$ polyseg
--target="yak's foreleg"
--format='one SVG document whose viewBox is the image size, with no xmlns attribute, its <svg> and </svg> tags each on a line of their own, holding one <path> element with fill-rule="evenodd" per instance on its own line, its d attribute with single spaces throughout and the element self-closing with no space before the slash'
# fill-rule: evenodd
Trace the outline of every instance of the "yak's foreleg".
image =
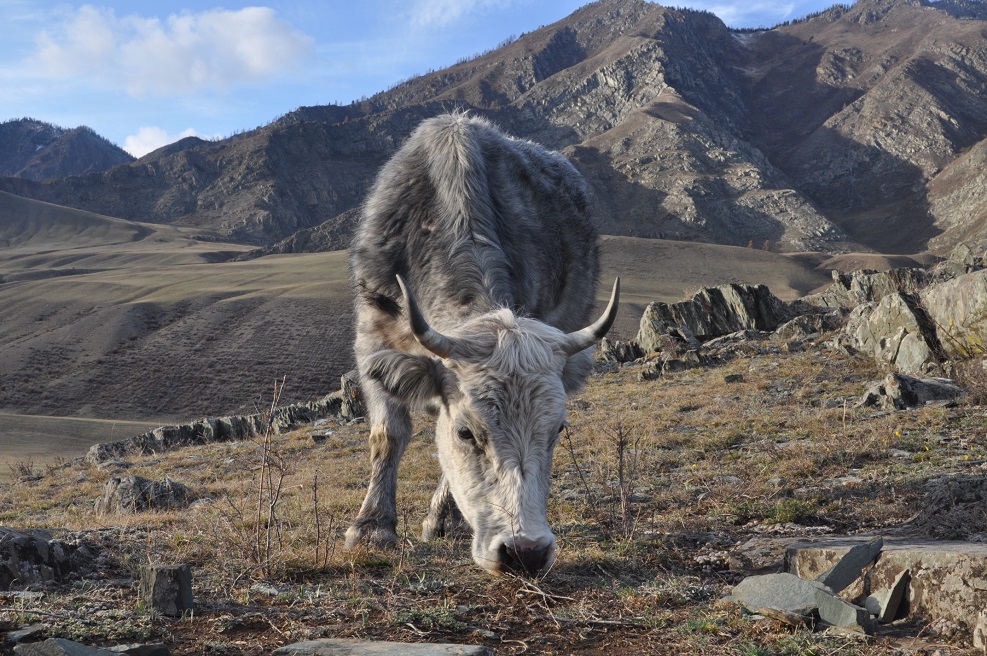
<svg viewBox="0 0 987 656">
<path fill-rule="evenodd" d="M 427 541 L 437 537 L 442 537 L 451 533 L 460 527 L 465 523 L 456 503 L 452 496 L 447 478 L 443 473 L 433 496 L 428 513 L 423 523 L 422 540 Z"/>
<path fill-rule="evenodd" d="M 386 394 L 378 382 L 364 377 L 360 383 L 364 393 L 370 430 L 371 472 L 369 485 L 365 499 L 354 523 L 346 532 L 346 547 L 353 548 L 361 544 L 379 547 L 393 547 L 398 543 L 396 501 L 398 465 L 411 437 L 411 421 L 409 411 L 403 404 Z"/>
</svg>

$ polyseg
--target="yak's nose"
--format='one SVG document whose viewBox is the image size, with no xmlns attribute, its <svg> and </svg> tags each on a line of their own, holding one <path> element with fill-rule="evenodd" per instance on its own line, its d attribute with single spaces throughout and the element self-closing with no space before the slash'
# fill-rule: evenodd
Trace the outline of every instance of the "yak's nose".
<svg viewBox="0 0 987 656">
<path fill-rule="evenodd" d="M 552 552 L 552 544 L 540 544 L 518 538 L 511 544 L 503 544 L 498 548 L 501 570 L 521 575 L 535 576 L 543 570 L 548 563 Z"/>
</svg>

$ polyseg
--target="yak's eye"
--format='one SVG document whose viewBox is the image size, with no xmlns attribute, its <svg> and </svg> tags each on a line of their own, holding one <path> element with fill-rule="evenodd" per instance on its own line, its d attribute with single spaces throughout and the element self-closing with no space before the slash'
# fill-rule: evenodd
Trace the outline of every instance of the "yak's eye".
<svg viewBox="0 0 987 656">
<path fill-rule="evenodd" d="M 464 441 L 474 441 L 474 435 L 472 431 L 466 427 L 459 427 L 457 430 L 457 437 Z"/>
</svg>

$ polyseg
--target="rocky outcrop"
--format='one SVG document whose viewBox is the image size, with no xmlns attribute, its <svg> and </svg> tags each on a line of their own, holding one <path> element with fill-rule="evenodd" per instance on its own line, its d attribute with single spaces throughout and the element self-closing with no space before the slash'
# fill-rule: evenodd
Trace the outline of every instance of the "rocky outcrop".
<svg viewBox="0 0 987 656">
<path fill-rule="evenodd" d="M 931 323 L 944 356 L 953 360 L 987 356 L 987 270 L 978 270 L 927 288 L 920 293 L 921 304 Z"/>
<path fill-rule="evenodd" d="M 905 616 L 921 621 L 931 633 L 947 638 L 973 642 L 978 624 L 978 616 L 987 603 L 987 545 L 980 543 L 887 538 L 884 542 L 880 555 L 859 580 L 840 595 L 847 601 L 879 611 L 881 602 L 894 596 L 895 592 L 907 601 L 892 616 L 886 606 L 882 613 L 886 617 Z M 815 579 L 838 563 L 851 549 L 860 546 L 862 539 L 853 538 L 792 545 L 786 552 L 786 571 L 804 579 Z"/>
<path fill-rule="evenodd" d="M 927 374 L 938 369 L 944 358 L 934 327 L 930 323 L 916 298 L 895 291 L 885 296 L 877 303 L 865 303 L 855 308 L 847 318 L 846 326 L 835 343 L 843 350 L 874 357 L 878 362 L 898 371 L 918 375 Z"/>
<path fill-rule="evenodd" d="M 19 532 L 0 525 L 0 590 L 7 590 L 16 587 L 21 588 L 31 584 L 65 580 L 73 573 L 89 564 L 94 558 L 93 554 L 86 546 L 54 539 L 46 531 L 37 531 Z"/>
<path fill-rule="evenodd" d="M 932 278 L 931 274 L 923 269 L 911 268 L 898 268 L 880 272 L 867 269 L 849 273 L 832 270 L 833 284 L 821 292 L 802 297 L 799 301 L 817 307 L 842 308 L 851 309 L 865 303 L 877 303 L 890 294 L 915 294 L 922 288 L 927 285 Z"/>
<path fill-rule="evenodd" d="M 220 441 L 235 441 L 262 435 L 270 425 L 275 434 L 284 432 L 298 425 L 331 416 L 339 415 L 343 399 L 338 391 L 316 401 L 277 408 L 270 419 L 265 414 L 242 415 L 202 419 L 190 423 L 160 427 L 125 440 L 92 445 L 84 460 L 91 464 L 97 464 L 132 454 L 146 455 L 181 447 Z"/>
<path fill-rule="evenodd" d="M 636 342 L 646 351 L 660 351 L 664 338 L 671 335 L 693 345 L 699 342 L 745 330 L 771 331 L 791 316 L 786 304 L 772 294 L 765 285 L 730 284 L 701 290 L 690 300 L 672 304 L 655 302 L 648 305 L 641 320 Z"/>
</svg>

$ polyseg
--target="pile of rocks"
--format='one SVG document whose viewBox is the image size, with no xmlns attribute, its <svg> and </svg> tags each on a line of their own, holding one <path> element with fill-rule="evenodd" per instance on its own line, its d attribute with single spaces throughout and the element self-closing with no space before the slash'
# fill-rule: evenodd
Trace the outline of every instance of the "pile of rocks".
<svg viewBox="0 0 987 656">
<path fill-rule="evenodd" d="M 636 338 L 629 342 L 603 342 L 600 358 L 604 363 L 641 362 L 643 379 L 653 379 L 673 371 L 715 362 L 753 341 L 770 341 L 789 351 L 802 350 L 808 341 L 820 339 L 825 332 L 837 333 L 825 346 L 845 353 L 872 357 L 892 372 L 892 377 L 873 385 L 861 403 L 899 409 L 932 400 L 955 400 L 961 391 L 943 375 L 950 373 L 955 362 L 987 356 L 987 272 L 982 258 L 976 258 L 961 244 L 951 257 L 931 270 L 901 268 L 880 272 L 864 270 L 849 274 L 833 271 L 833 285 L 822 291 L 785 304 L 762 285 L 732 284 L 702 289 L 689 300 L 673 303 L 653 302 L 645 309 Z"/>
</svg>

